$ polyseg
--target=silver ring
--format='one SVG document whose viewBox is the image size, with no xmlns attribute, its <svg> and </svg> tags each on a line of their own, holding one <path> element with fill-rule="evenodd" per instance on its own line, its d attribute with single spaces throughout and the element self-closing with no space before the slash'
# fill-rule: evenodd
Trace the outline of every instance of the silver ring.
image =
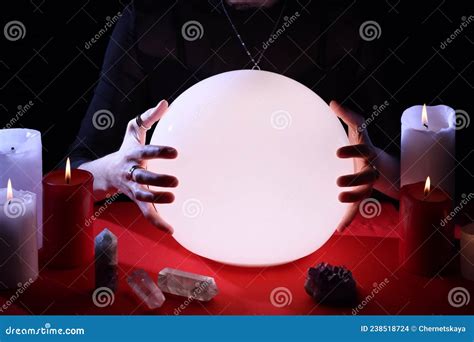
<svg viewBox="0 0 474 342">
<path fill-rule="evenodd" d="M 131 167 L 128 172 L 129 176 L 131 180 L 135 181 L 133 177 L 133 173 L 138 169 L 145 169 L 141 166 L 139 165 L 135 165 Z"/>
<path fill-rule="evenodd" d="M 145 126 L 142 119 L 141 120 L 141 115 L 137 115 L 136 119 L 135 119 L 138 126 L 139 127 L 145 130 L 149 130 L 150 128 Z"/>
</svg>

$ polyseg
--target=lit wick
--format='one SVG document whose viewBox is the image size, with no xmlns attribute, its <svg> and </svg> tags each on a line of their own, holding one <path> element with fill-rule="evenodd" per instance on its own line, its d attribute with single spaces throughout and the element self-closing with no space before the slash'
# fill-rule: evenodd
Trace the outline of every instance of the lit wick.
<svg viewBox="0 0 474 342">
<path fill-rule="evenodd" d="M 8 180 L 7 187 L 7 197 L 8 205 L 10 204 L 12 199 L 13 199 L 13 191 L 10 177 Z"/>
<path fill-rule="evenodd" d="M 422 123 L 425 128 L 428 129 L 428 117 L 427 113 L 426 104 L 423 105 L 422 114 Z"/>
<path fill-rule="evenodd" d="M 67 158 L 66 165 L 65 176 L 65 180 L 66 184 L 70 184 L 71 178 L 71 171 L 70 160 L 71 159 Z"/>
<path fill-rule="evenodd" d="M 428 195 L 430 191 L 431 186 L 430 183 L 430 177 L 428 176 L 425 182 L 424 191 L 424 195 L 425 197 L 428 196 Z"/>
</svg>

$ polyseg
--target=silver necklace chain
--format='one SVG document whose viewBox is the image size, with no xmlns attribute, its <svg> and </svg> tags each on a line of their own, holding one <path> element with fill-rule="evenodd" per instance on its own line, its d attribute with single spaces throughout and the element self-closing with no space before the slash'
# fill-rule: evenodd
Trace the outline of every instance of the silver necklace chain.
<svg viewBox="0 0 474 342">
<path fill-rule="evenodd" d="M 228 12 L 225 6 L 224 1 L 225 0 L 221 0 L 221 4 L 224 12 L 233 30 L 240 42 L 243 48 L 253 64 L 252 70 L 259 70 L 261 69 L 259 65 L 261 61 L 266 50 L 264 49 L 260 54 L 260 55 L 256 61 L 254 57 L 253 57 L 244 41 L 239 33 Z M 270 37 L 272 36 L 277 28 L 277 27 L 280 22 L 286 6 L 286 1 L 285 1 L 280 14 L 270 35 Z"/>
</svg>

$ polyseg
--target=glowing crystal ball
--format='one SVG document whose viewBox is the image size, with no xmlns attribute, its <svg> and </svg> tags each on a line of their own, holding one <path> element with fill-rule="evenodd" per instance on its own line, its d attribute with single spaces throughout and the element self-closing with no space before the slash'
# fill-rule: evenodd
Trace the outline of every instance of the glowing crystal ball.
<svg viewBox="0 0 474 342">
<path fill-rule="evenodd" d="M 338 202 L 337 176 L 352 173 L 352 161 L 336 158 L 336 149 L 348 144 L 348 139 L 340 122 L 324 101 L 310 89 L 291 79 L 271 72 L 248 70 L 242 70 L 220 74 L 201 81 L 184 92 L 174 101 L 155 129 L 151 144 L 176 147 L 179 154 L 177 160 L 152 160 L 147 167 L 154 172 L 178 176 L 180 183 L 175 192 L 176 199 L 173 204 L 155 206 L 161 214 L 174 228 L 174 237 L 182 246 L 199 255 L 224 263 L 242 266 L 266 266 L 282 264 L 301 258 L 315 251 L 329 239 L 346 209 L 346 205 Z"/>
</svg>

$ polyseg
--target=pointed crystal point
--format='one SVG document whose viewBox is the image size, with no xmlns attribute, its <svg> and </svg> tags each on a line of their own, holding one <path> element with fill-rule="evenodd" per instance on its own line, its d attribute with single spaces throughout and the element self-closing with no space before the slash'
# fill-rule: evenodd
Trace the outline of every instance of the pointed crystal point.
<svg viewBox="0 0 474 342">
<path fill-rule="evenodd" d="M 218 294 L 218 289 L 214 279 L 214 278 L 182 271 L 170 268 L 165 268 L 159 272 L 158 279 L 158 285 L 163 292 L 185 297 L 192 298 L 201 301 L 208 301 Z"/>
<path fill-rule="evenodd" d="M 165 298 L 162 292 L 154 282 L 147 272 L 141 269 L 137 269 L 128 276 L 127 281 L 129 285 L 137 296 L 147 305 L 149 309 L 154 309 L 158 308 L 162 306 L 165 300 Z"/>
<path fill-rule="evenodd" d="M 107 287 L 115 292 L 118 286 L 118 279 L 117 266 L 118 262 L 117 245 L 118 247 L 117 237 L 109 230 L 106 227 L 102 232 L 97 235 L 95 239 L 95 280 L 96 288 L 103 287 Z"/>
</svg>

